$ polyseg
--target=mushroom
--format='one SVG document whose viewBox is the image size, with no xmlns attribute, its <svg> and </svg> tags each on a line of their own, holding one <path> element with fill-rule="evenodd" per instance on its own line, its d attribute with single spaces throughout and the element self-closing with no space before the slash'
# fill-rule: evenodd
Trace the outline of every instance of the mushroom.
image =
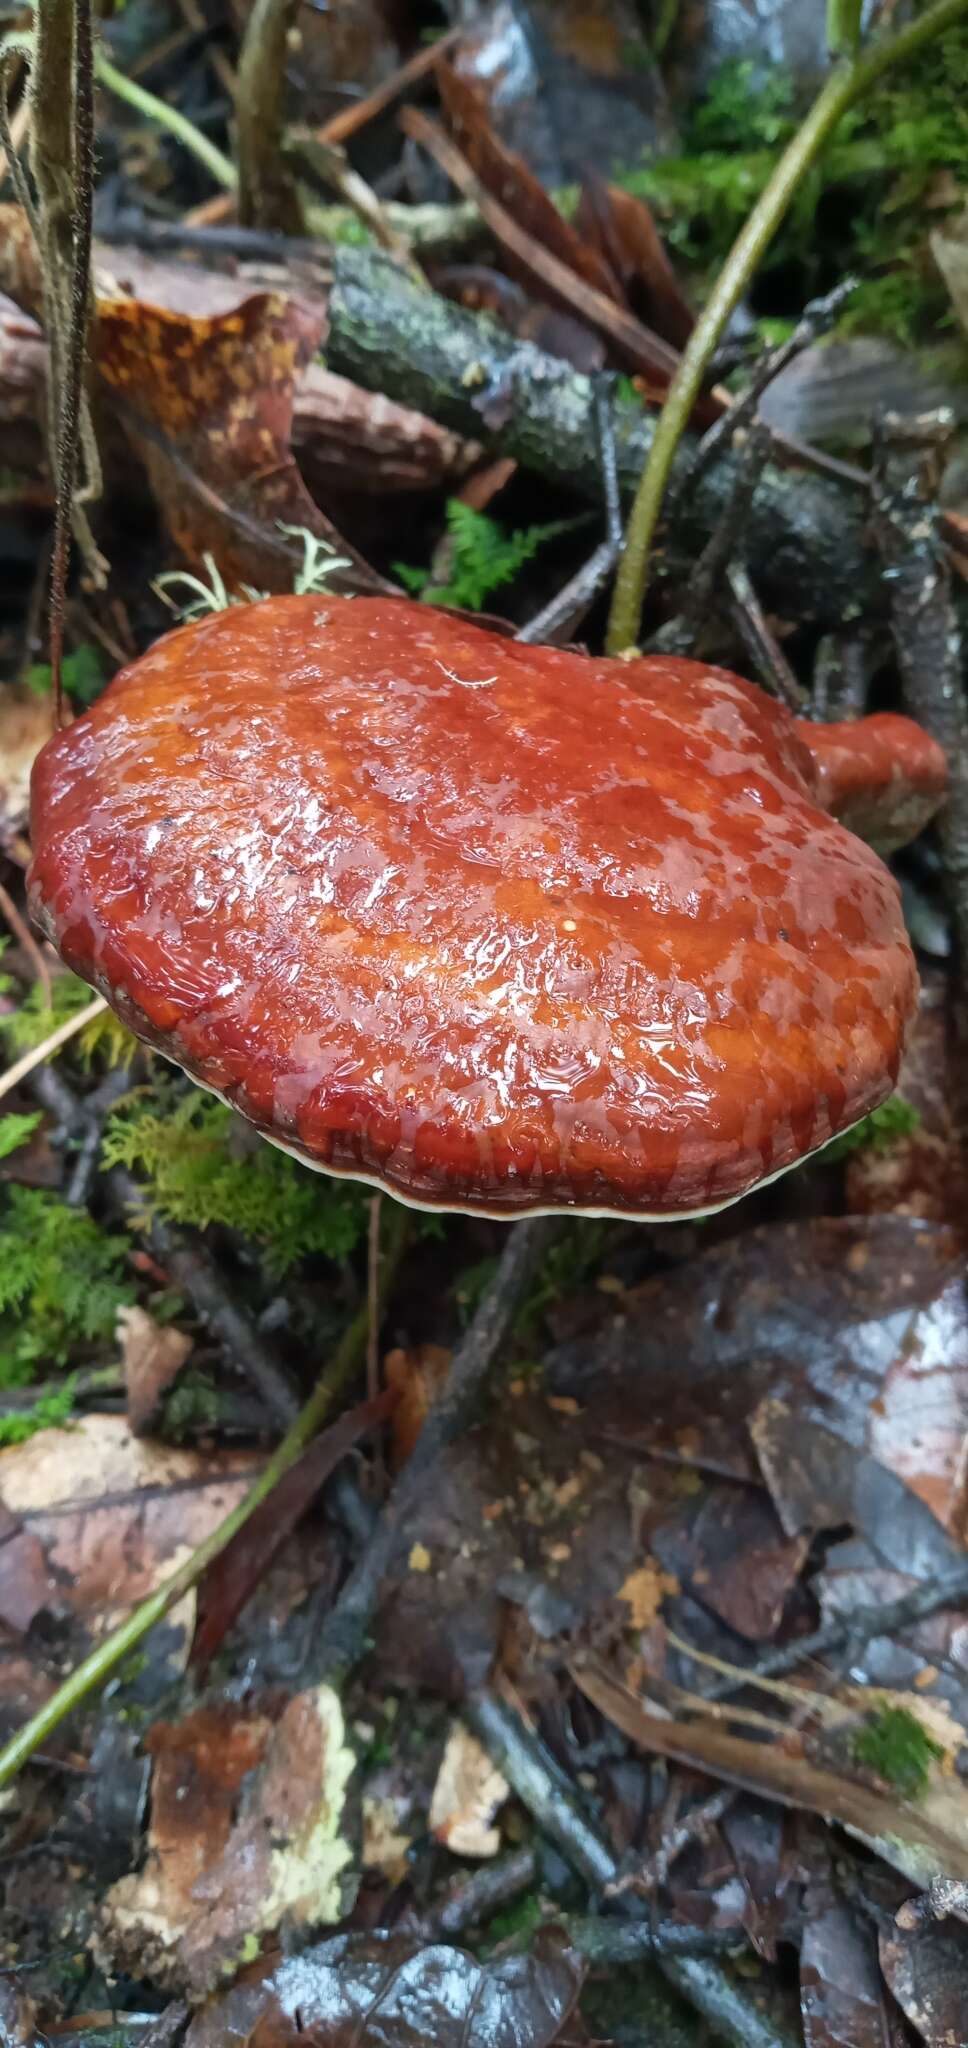
<svg viewBox="0 0 968 2048">
<path fill-rule="evenodd" d="M 823 729 L 799 721 L 749 683 L 704 663 L 656 656 L 621 662 L 513 642 L 406 600 L 307 596 L 245 604 L 171 633 L 120 674 L 91 710 L 47 743 L 33 771 L 31 911 L 72 970 L 101 990 L 130 1029 L 309 1165 L 369 1182 L 412 1204 L 501 1216 L 566 1209 L 664 1219 L 713 1211 L 787 1168 L 875 1107 L 892 1089 L 918 982 L 894 880 L 880 858 L 829 813 L 837 808 L 888 844 L 925 821 L 945 789 L 942 751 L 910 721 L 890 717 Z"/>
</svg>

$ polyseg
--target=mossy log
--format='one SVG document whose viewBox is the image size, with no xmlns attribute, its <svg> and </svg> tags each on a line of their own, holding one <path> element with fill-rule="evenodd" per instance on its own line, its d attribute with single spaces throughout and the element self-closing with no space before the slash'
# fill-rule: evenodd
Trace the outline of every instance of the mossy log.
<svg viewBox="0 0 968 2048">
<path fill-rule="evenodd" d="M 490 317 L 470 312 L 415 284 L 382 254 L 356 248 L 335 251 L 326 352 L 328 365 L 369 390 L 378 391 L 510 456 L 554 486 L 599 500 L 602 493 L 593 408 L 593 379 L 498 326 Z M 864 489 L 799 468 L 767 468 L 756 493 L 746 537 L 749 567 L 762 599 L 780 616 L 829 628 L 862 616 L 887 616 L 887 601 L 882 572 L 869 532 L 869 504 Z M 728 503 L 735 478 L 735 459 L 728 454 L 707 469 L 694 488 L 672 493 L 672 520 L 663 541 L 671 571 L 683 571 L 693 561 Z M 650 445 L 654 419 L 633 401 L 617 397 L 613 408 L 617 456 L 622 491 L 630 498 Z M 680 481 L 688 471 L 695 444 L 685 443 L 675 472 Z"/>
</svg>

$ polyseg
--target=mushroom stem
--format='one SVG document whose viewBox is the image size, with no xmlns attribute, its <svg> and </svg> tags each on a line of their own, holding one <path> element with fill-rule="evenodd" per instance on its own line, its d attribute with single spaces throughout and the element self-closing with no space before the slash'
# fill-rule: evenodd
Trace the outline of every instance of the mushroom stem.
<svg viewBox="0 0 968 2048">
<path fill-rule="evenodd" d="M 835 66 L 802 124 L 781 157 L 726 260 L 690 338 L 669 387 L 628 523 L 625 548 L 617 576 L 607 636 L 608 652 L 619 655 L 636 644 L 639 636 L 652 546 L 675 453 L 701 391 L 716 348 L 732 314 L 779 227 L 802 179 L 846 111 L 872 88 L 888 69 L 910 57 L 968 13 L 968 0 L 937 0 L 924 14 L 888 39 L 877 39 L 859 55 L 844 58 Z"/>
</svg>

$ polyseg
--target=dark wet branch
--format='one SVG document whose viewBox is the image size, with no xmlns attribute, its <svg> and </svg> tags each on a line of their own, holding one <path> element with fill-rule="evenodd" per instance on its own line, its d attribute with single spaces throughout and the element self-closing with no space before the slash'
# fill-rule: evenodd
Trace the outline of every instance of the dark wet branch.
<svg viewBox="0 0 968 2048">
<path fill-rule="evenodd" d="M 188 1298 L 197 1316 L 216 1336 L 234 1367 L 247 1378 L 275 1424 L 287 1429 L 299 1411 L 298 1394 L 274 1350 L 258 1332 L 232 1295 L 229 1284 L 197 1241 L 190 1242 L 160 1219 L 152 1216 L 142 1234 L 151 1251 L 170 1276 L 173 1284 Z M 125 1213 L 143 1211 L 144 1191 L 125 1169 L 116 1166 L 105 1178 L 113 1202 Z"/>
<path fill-rule="evenodd" d="M 599 1891 L 613 1884 L 620 1874 L 618 1861 L 609 1842 L 584 1809 L 570 1781 L 536 1734 L 528 1728 L 516 1711 L 493 1691 L 482 1689 L 467 1703 L 463 1715 L 541 1829 L 575 1871 Z M 798 2029 L 766 2006 L 742 1980 L 712 1956 L 669 1952 L 657 1939 L 649 1947 L 649 1923 L 643 1899 L 627 1894 L 615 1901 L 618 1911 L 614 1924 L 626 1953 L 612 1960 L 633 1960 L 627 1949 L 639 1947 L 634 1960 L 653 1959 L 676 1989 L 709 2023 L 717 2039 L 733 2044 L 733 2048 L 801 2048 L 802 2037 Z"/>
<path fill-rule="evenodd" d="M 968 1007 L 968 708 L 963 687 L 964 651 L 942 539 L 938 494 L 947 450 L 954 428 L 953 415 L 943 411 L 909 419 L 887 413 L 876 425 L 873 521 L 889 594 L 892 627 L 907 708 L 945 748 L 949 767 L 949 796 L 938 823 L 946 885 L 953 919 L 961 1002 Z"/>
<path fill-rule="evenodd" d="M 759 1677 L 774 1678 L 794 1670 L 803 1663 L 849 1646 L 856 1652 L 869 1640 L 881 1636 L 892 1637 L 949 1606 L 957 1606 L 968 1597 L 968 1560 L 953 1571 L 932 1578 L 895 1600 L 857 1608 L 831 1620 L 812 1633 L 778 1649 L 770 1650 L 735 1678 L 718 1680 L 702 1697 L 711 1702 L 727 1699 Z"/>
<path fill-rule="evenodd" d="M 538 1873 L 538 1859 L 531 1847 L 521 1847 L 454 1879 L 443 1896 L 424 1914 L 407 1914 L 397 1924 L 398 1929 L 427 1942 L 457 1937 L 482 1924 L 512 1903 L 535 1884 Z"/>
<path fill-rule="evenodd" d="M 446 1388 L 429 1412 L 412 1455 L 403 1470 L 363 1552 L 321 1634 L 312 1665 L 318 1674 L 329 1677 L 353 1667 L 362 1654 L 384 1579 L 415 1508 L 422 1502 L 426 1484 L 443 1450 L 462 1433 L 472 1417 L 493 1364 L 508 1333 L 523 1294 L 553 1233 L 554 1224 L 538 1217 L 512 1225 L 495 1274 L 460 1345 L 454 1353 Z"/>
<path fill-rule="evenodd" d="M 479 316 L 415 285 L 379 253 L 342 247 L 335 252 L 326 362 L 367 389 L 381 391 L 515 457 L 555 486 L 601 501 L 601 475 L 594 414 L 594 380 Z M 884 617 L 887 601 L 877 556 L 869 541 L 865 492 L 845 482 L 768 466 L 753 504 L 748 533 L 749 569 L 766 605 L 793 619 L 812 618 L 830 627 L 859 612 Z M 734 485 L 736 457 L 729 451 L 679 497 L 667 543 L 672 571 L 687 569 L 715 527 Z M 617 399 L 613 418 L 618 475 L 624 498 L 631 496 L 652 440 L 653 420 L 638 404 Z M 695 441 L 684 444 L 679 475 L 687 476 L 697 450 Z"/>
</svg>

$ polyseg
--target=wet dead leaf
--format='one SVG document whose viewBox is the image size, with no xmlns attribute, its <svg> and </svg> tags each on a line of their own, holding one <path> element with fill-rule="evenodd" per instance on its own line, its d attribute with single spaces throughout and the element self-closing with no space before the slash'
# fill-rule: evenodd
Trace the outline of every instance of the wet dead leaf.
<svg viewBox="0 0 968 2048">
<path fill-rule="evenodd" d="M 320 1433 L 215 1560 L 203 1578 L 198 1593 L 198 1615 L 191 1660 L 196 1670 L 204 1670 L 256 1587 L 265 1580 L 268 1569 L 336 1464 L 360 1439 L 393 1411 L 397 1397 L 391 1388 L 381 1396 L 348 1410 L 338 1421 Z"/>
<path fill-rule="evenodd" d="M 128 1420 L 134 1435 L 146 1433 L 156 1413 L 161 1397 L 173 1383 L 192 1350 L 192 1339 L 172 1326 L 162 1326 L 148 1312 L 136 1305 L 125 1305 L 118 1310 L 117 1331 L 126 1383 Z"/>
<path fill-rule="evenodd" d="M 316 506 L 298 469 L 290 445 L 295 381 L 318 349 L 323 329 L 322 310 L 290 297 L 261 292 L 224 311 L 203 317 L 128 298 L 98 298 L 97 366 L 125 430 L 142 461 L 171 536 L 180 553 L 197 568 L 210 551 L 229 586 L 245 583 L 264 590 L 288 590 L 301 548 L 279 530 L 282 523 L 306 529 L 352 561 L 351 586 L 372 590 L 390 588 L 365 564 Z"/>
<path fill-rule="evenodd" d="M 884 1989 L 878 1965 L 876 1937 L 872 1924 L 865 1923 L 849 1905 L 834 1899 L 809 1916 L 800 1955 L 800 1998 L 805 2048 L 882 2048 L 887 2039 Z"/>
<path fill-rule="evenodd" d="M 347 1881 L 354 1852 L 342 1833 L 344 1797 L 355 1759 L 345 1743 L 341 1705 L 335 1691 L 323 1687 L 295 1695 L 277 1721 L 228 1709 L 201 1709 L 176 1726 L 156 1725 L 147 1742 L 155 1760 L 148 1853 L 143 1871 L 121 1879 L 107 1894 L 97 1930 L 95 1951 L 106 1966 L 144 1973 L 167 1990 L 209 1992 L 255 1952 L 255 1945 L 285 1923 L 303 1931 L 340 1920 L 347 1906 Z"/>
<path fill-rule="evenodd" d="M 968 1417 L 968 1317 L 959 1240 L 954 1230 L 908 1217 L 871 1216 L 799 1221 L 747 1231 L 629 1292 L 595 1331 L 556 1347 L 545 1364 L 551 1390 L 588 1399 L 594 1390 L 600 1426 L 627 1448 L 688 1456 L 693 1463 L 739 1477 L 753 1474 L 748 1421 L 766 1397 L 784 1403 L 805 1427 L 814 1422 L 849 1446 L 867 1451 L 897 1476 L 955 1533 L 964 1527 Z"/>
<path fill-rule="evenodd" d="M 501 1845 L 500 1831 L 492 1825 L 495 1815 L 508 1796 L 510 1788 L 478 1740 L 461 1722 L 456 1722 L 448 1738 L 432 1795 L 429 1826 L 438 1841 L 456 1855 L 483 1859 L 495 1857 Z"/>
<path fill-rule="evenodd" d="M 550 2048 L 565 2038 L 577 2045 L 586 2038 L 575 2013 L 583 1975 L 580 1962 L 564 1942 L 552 1934 L 539 1934 L 531 1953 L 482 1962 L 459 1949 L 436 1945 L 423 1948 L 402 1934 L 344 1934 L 285 1962 L 263 1983 L 240 1985 L 196 2015 L 189 2030 L 185 2048 L 223 2048 L 226 2040 L 244 2039 L 250 2048 L 390 2048 L 407 2041 L 434 2044 L 434 2048 Z"/>
<path fill-rule="evenodd" d="M 51 1582 L 43 1546 L 36 1534 L 28 1530 L 0 1501 L 0 1624 L 15 1635 L 25 1635 L 33 1621 L 46 1606 L 51 1592 Z"/>
<path fill-rule="evenodd" d="M 198 1452 L 134 1438 L 123 1416 L 91 1414 L 80 1417 L 70 1428 L 40 1431 L 26 1442 L 0 1452 L 0 1500 L 43 1548 L 58 1602 L 72 1608 L 97 1634 L 105 1631 L 123 1611 L 152 1591 L 238 1503 L 262 1460 L 251 1451 Z"/>
</svg>

